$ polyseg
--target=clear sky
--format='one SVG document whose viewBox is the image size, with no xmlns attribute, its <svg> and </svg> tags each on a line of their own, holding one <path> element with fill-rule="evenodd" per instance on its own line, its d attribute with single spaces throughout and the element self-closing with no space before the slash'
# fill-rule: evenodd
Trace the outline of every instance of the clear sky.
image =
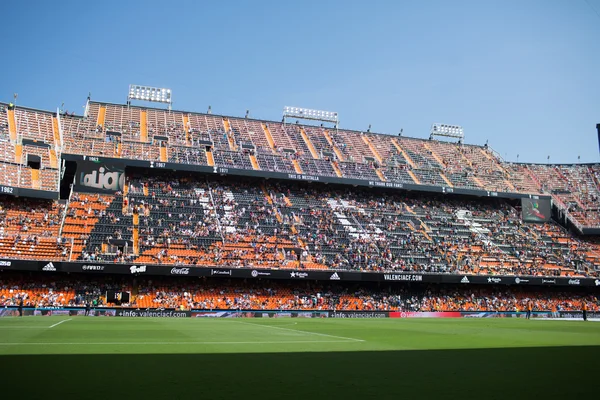
<svg viewBox="0 0 600 400">
<path fill-rule="evenodd" d="M 366 130 L 370 123 L 374 132 L 397 134 L 402 127 L 406 136 L 426 138 L 432 122 L 463 125 L 467 143 L 483 144 L 487 141 L 505 160 L 538 162 L 574 162 L 596 162 L 600 160 L 595 124 L 600 122 L 600 0 L 459 0 L 453 1 L 407 0 L 203 1 L 37 1 L 24 0 L 5 2 L 0 6 L 3 38 L 0 68 L 0 99 L 10 101 L 14 92 L 19 93 L 18 104 L 54 110 L 64 102 L 66 109 L 81 114 L 89 91 L 93 100 L 124 103 L 129 83 L 172 88 L 175 109 L 205 112 L 209 104 L 215 114 L 243 116 L 248 108 L 253 118 L 280 120 L 284 105 L 338 111 L 342 128 Z"/>
</svg>

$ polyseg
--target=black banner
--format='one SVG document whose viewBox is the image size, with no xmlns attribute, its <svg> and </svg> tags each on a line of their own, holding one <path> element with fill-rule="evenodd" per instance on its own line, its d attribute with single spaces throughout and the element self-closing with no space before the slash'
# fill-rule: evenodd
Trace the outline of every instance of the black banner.
<svg viewBox="0 0 600 400">
<path fill-rule="evenodd" d="M 257 177 L 294 181 L 316 182 L 367 187 L 376 187 L 437 193 L 469 195 L 484 197 L 493 197 L 515 199 L 521 198 L 538 199 L 550 199 L 550 196 L 505 192 L 500 192 L 428 185 L 422 185 L 348 178 L 290 173 L 286 173 L 257 170 L 250 170 L 220 166 L 211 166 L 127 159 L 104 157 L 93 157 L 69 154 L 62 154 L 61 157 L 66 160 L 76 161 L 78 165 L 78 174 L 80 170 L 79 164 L 92 162 L 92 166 L 84 166 L 82 170 L 89 170 L 86 175 L 96 171 L 95 177 L 90 175 L 88 180 L 93 186 L 76 186 L 76 191 L 96 191 L 94 185 L 101 187 L 105 183 L 100 177 L 98 164 L 108 167 L 122 169 L 130 167 L 196 172 L 209 174 Z"/>
<path fill-rule="evenodd" d="M 106 193 L 114 193 L 123 189 L 125 180 L 125 168 L 123 162 L 117 159 L 110 159 L 106 160 L 98 157 L 85 156 L 81 156 L 82 160 L 77 162 L 77 172 L 75 182 L 74 190 L 81 192 Z"/>
<path fill-rule="evenodd" d="M 527 276 L 469 275 L 447 274 L 425 274 L 398 272 L 319 271 L 305 270 L 258 269 L 244 268 L 213 268 L 190 266 L 175 266 L 159 265 L 74 262 L 47 262 L 31 260 L 0 260 L 0 270 L 37 271 L 44 273 L 54 273 L 58 272 L 73 273 L 142 275 L 157 276 L 202 277 L 249 279 L 280 279 L 300 281 L 316 280 L 321 281 L 328 281 L 359 282 L 357 281 L 396 283 L 430 283 L 476 285 L 556 286 L 585 287 L 596 287 L 600 289 L 600 278 L 550 277 Z"/>
</svg>

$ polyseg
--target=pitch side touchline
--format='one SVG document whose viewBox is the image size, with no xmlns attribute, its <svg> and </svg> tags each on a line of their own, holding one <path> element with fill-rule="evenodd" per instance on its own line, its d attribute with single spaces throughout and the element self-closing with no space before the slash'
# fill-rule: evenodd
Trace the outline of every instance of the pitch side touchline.
<svg viewBox="0 0 600 400">
<path fill-rule="evenodd" d="M 49 327 L 50 328 L 52 328 L 61 324 L 64 322 L 66 322 L 72 320 L 71 318 L 68 319 L 60 321 L 59 322 L 54 324 Z"/>
<path fill-rule="evenodd" d="M 278 327 L 275 326 L 258 324 L 251 323 L 239 321 L 232 321 L 234 322 L 242 324 L 260 327 L 275 329 L 299 333 L 309 334 L 340 339 L 351 341 L 360 342 L 365 342 L 365 340 L 359 339 L 332 335 L 314 332 L 298 330 L 294 329 Z"/>
<path fill-rule="evenodd" d="M 209 342 L 22 342 L 0 343 L 0 346 L 16 346 L 21 345 L 25 346 L 32 345 L 107 345 L 219 345 L 242 344 L 251 344 L 255 345 L 266 344 L 293 344 L 316 343 L 348 343 L 348 340 L 336 340 L 338 341 L 330 340 L 309 340 L 307 341 L 231 341 Z"/>
</svg>

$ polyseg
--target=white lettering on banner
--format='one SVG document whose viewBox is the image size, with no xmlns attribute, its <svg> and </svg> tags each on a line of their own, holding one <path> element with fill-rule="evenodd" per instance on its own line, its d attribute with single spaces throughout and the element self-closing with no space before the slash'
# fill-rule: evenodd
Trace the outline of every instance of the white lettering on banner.
<svg viewBox="0 0 600 400">
<path fill-rule="evenodd" d="M 399 281 L 422 281 L 424 276 L 420 275 L 397 274 L 384 274 L 384 280 Z"/>
<path fill-rule="evenodd" d="M 146 271 L 146 265 L 140 266 L 139 267 L 134 265 L 130 267 L 130 270 L 132 274 L 139 273 L 145 273 Z"/>
<path fill-rule="evenodd" d="M 556 280 L 554 279 L 542 279 L 542 283 L 545 284 L 556 284 Z"/>
<path fill-rule="evenodd" d="M 101 271 L 103 271 L 105 267 L 100 265 L 83 265 L 82 268 L 82 270 Z"/>
<path fill-rule="evenodd" d="M 501 278 L 492 277 L 488 277 L 488 283 L 499 283 L 501 282 Z"/>
<path fill-rule="evenodd" d="M 527 279 L 525 279 L 517 277 L 515 279 L 515 283 L 518 284 L 523 283 L 527 283 L 530 281 Z"/>
<path fill-rule="evenodd" d="M 52 272 L 56 271 L 56 269 L 52 262 L 51 262 L 47 264 L 42 268 L 43 271 L 47 271 Z"/>
<path fill-rule="evenodd" d="M 14 188 L 13 187 L 1 186 L 0 187 L 0 192 L 3 193 L 9 194 L 13 194 L 14 190 Z"/>
<path fill-rule="evenodd" d="M 9 266 L 7 267 L 11 266 L 11 261 L 0 261 L 0 266 Z"/>
<path fill-rule="evenodd" d="M 100 167 L 97 171 L 93 171 L 89 174 L 81 173 L 80 178 L 80 183 L 85 186 L 100 189 L 104 189 L 118 191 L 124 187 L 125 176 L 124 172 L 105 172 L 105 167 Z"/>
<path fill-rule="evenodd" d="M 598 286 L 600 286 L 600 280 L 596 279 L 595 281 L 595 285 Z"/>
<path fill-rule="evenodd" d="M 335 272 L 330 276 L 330 280 L 340 280 L 340 278 L 337 272 Z"/>
<path fill-rule="evenodd" d="M 188 268 L 179 268 L 175 267 L 171 269 L 170 273 L 173 275 L 189 275 L 190 269 Z"/>
<path fill-rule="evenodd" d="M 578 279 L 570 279 L 568 282 L 569 285 L 580 285 L 580 280 Z"/>
<path fill-rule="evenodd" d="M 464 276 L 461 280 L 460 282 L 463 283 L 467 284 L 470 283 L 470 282 L 467 276 Z"/>
<path fill-rule="evenodd" d="M 226 275 L 231 276 L 232 274 L 232 270 L 213 270 L 215 269 L 211 270 L 211 275 Z"/>
<path fill-rule="evenodd" d="M 291 272 L 290 275 L 293 278 L 306 278 L 308 277 L 308 273 L 304 272 Z"/>
</svg>

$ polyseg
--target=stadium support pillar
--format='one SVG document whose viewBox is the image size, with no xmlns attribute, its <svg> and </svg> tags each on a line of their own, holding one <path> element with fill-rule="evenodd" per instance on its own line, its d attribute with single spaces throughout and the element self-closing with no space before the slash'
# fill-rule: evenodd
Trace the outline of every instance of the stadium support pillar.
<svg viewBox="0 0 600 400">
<path fill-rule="evenodd" d="M 338 148 L 334 143 L 332 139 L 327 130 L 323 130 L 323 135 L 334 151 L 339 161 L 343 162 L 344 158 L 341 152 Z"/>
<path fill-rule="evenodd" d="M 215 165 L 214 158 L 212 152 L 213 151 L 206 150 L 207 162 L 209 166 L 213 166 Z"/>
<path fill-rule="evenodd" d="M 300 127 L 300 131 L 301 135 L 311 154 L 314 160 L 315 159 L 319 159 L 319 156 L 310 139 L 306 133 L 303 127 Z"/>
<path fill-rule="evenodd" d="M 361 135 L 363 140 L 367 145 L 371 151 L 373 155 L 380 165 L 381 163 L 382 165 L 382 159 L 380 155 L 372 143 L 366 135 Z"/>
<path fill-rule="evenodd" d="M 105 106 L 101 106 L 99 110 L 97 121 L 97 126 L 100 126 L 104 127 L 106 114 L 106 108 Z"/>
<path fill-rule="evenodd" d="M 266 138 L 268 143 L 269 143 L 270 148 L 275 151 L 275 145 L 274 140 L 267 125 L 263 123 L 264 124 L 261 124 Z"/>
<path fill-rule="evenodd" d="M 252 166 L 254 170 L 260 170 L 260 167 L 257 160 L 255 155 L 251 154 L 249 156 L 251 163 Z"/>
<path fill-rule="evenodd" d="M 400 145 L 395 138 L 391 140 L 393 145 L 404 158 L 407 162 L 412 168 L 416 168 L 416 165 L 406 152 L 402 149 Z"/>
<path fill-rule="evenodd" d="M 297 160 L 292 160 L 292 163 L 297 174 L 303 174 L 303 172 Z"/>
<path fill-rule="evenodd" d="M 145 110 L 141 110 L 140 113 L 140 141 L 143 142 L 148 142 L 148 134 L 147 115 L 147 111 Z"/>
<path fill-rule="evenodd" d="M 15 113 L 14 109 L 12 110 L 8 110 L 7 113 L 8 120 L 8 124 L 10 139 L 13 143 L 16 142 L 17 138 L 17 129 L 16 124 Z"/>
</svg>

